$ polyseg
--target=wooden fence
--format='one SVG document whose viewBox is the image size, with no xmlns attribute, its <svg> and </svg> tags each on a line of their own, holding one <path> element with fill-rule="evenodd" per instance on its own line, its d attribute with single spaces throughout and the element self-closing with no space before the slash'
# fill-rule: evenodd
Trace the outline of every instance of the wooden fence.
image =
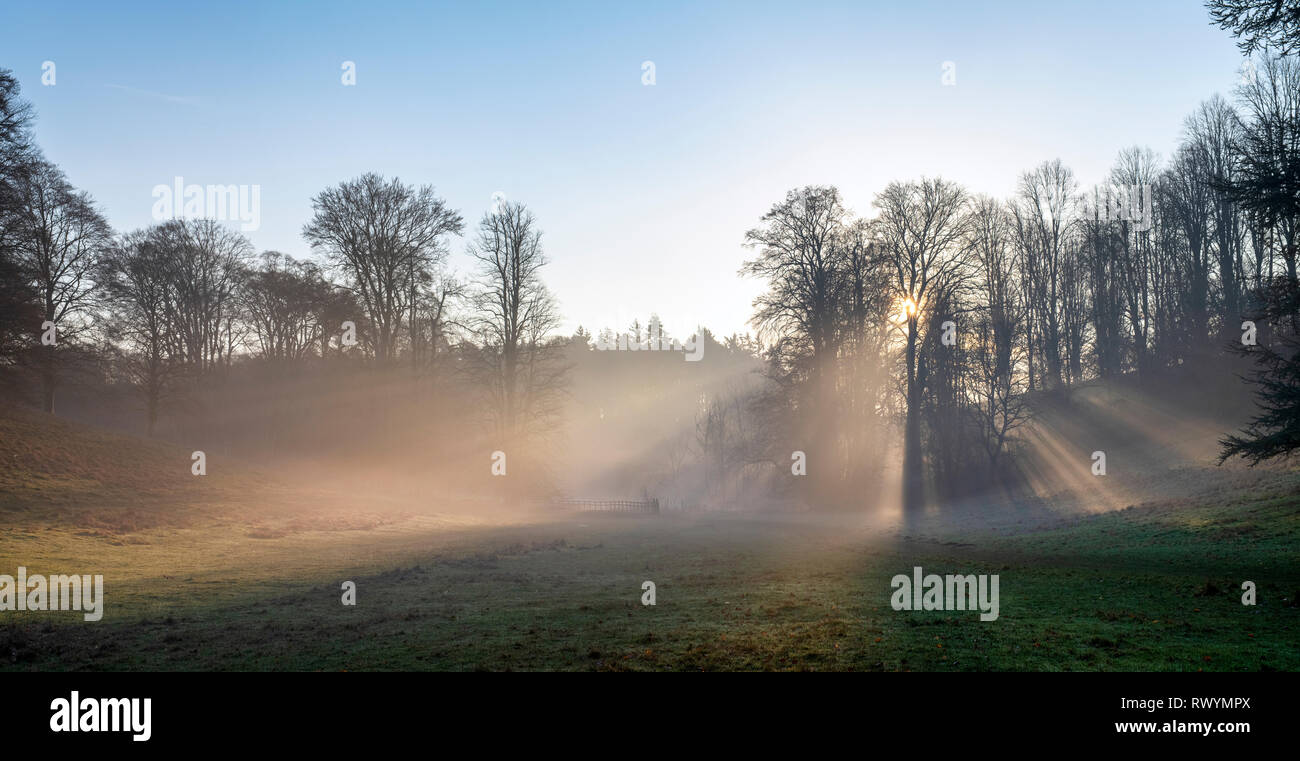
<svg viewBox="0 0 1300 761">
<path fill-rule="evenodd" d="M 580 512 L 602 512 L 643 513 L 658 514 L 660 510 L 659 499 L 644 501 L 622 500 L 594 500 L 572 499 L 553 500 L 552 504 L 576 510 Z"/>
</svg>

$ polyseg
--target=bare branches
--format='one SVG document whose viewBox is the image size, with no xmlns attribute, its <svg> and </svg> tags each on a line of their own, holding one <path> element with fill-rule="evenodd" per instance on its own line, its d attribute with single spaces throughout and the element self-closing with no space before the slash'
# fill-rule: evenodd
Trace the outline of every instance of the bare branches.
<svg viewBox="0 0 1300 761">
<path fill-rule="evenodd" d="M 434 270 L 444 262 L 447 253 L 445 237 L 462 233 L 463 219 L 435 194 L 431 186 L 414 187 L 402 184 L 397 178 L 389 181 L 372 172 L 323 191 L 313 199 L 314 219 L 304 227 L 303 236 L 315 249 L 323 251 L 356 294 L 376 334 L 373 338 L 376 357 L 385 363 L 396 358 L 397 338 L 402 320 L 414 300 L 416 275 Z"/>
<path fill-rule="evenodd" d="M 540 270 L 547 263 L 535 217 L 522 203 L 508 202 L 485 214 L 479 223 L 479 234 L 468 250 L 479 265 L 471 297 L 476 312 L 470 325 L 480 344 L 477 355 L 480 359 L 479 377 L 490 400 L 489 413 L 499 434 L 508 440 L 547 433 L 554 427 L 567 368 L 561 361 L 558 344 L 549 337 L 559 324 L 558 305 L 540 277 Z"/>
</svg>

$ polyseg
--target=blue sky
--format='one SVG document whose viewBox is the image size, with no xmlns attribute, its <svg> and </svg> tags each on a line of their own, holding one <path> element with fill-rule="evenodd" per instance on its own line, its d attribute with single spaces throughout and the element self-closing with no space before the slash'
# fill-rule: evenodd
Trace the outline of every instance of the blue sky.
<svg viewBox="0 0 1300 761">
<path fill-rule="evenodd" d="M 119 231 L 150 224 L 154 187 L 182 175 L 186 183 L 261 185 L 261 227 L 248 235 L 256 248 L 309 256 L 300 234 L 315 192 L 369 170 L 434 187 L 474 225 L 498 192 L 527 204 L 538 214 L 551 263 L 545 275 L 566 316 L 565 329 L 622 326 L 657 310 L 671 332 L 683 335 L 701 323 L 722 334 L 744 330 L 759 283 L 737 279 L 744 233 L 789 189 L 806 184 L 837 184 L 851 208 L 865 214 L 887 181 L 939 174 L 979 192 L 1008 196 L 1020 171 L 1059 156 L 1087 185 L 1102 179 L 1120 149 L 1141 143 L 1168 157 L 1187 114 L 1216 91 L 1229 96 L 1242 61 L 1228 33 L 1210 25 L 1204 6 L 1193 0 L 1069 3 L 994 2 L 718 3 L 179 3 L 9 2 L 0 14 L 0 67 L 13 69 L 38 112 L 37 139 L 75 184 L 91 192 Z M 453 242 L 452 266 L 465 272 L 467 237 Z M 356 62 L 357 86 L 340 84 L 344 60 Z M 56 85 L 41 86 L 42 62 L 56 63 Z M 656 85 L 642 85 L 642 61 L 655 62 Z M 943 62 L 955 63 L 956 85 L 941 85 Z"/>
</svg>

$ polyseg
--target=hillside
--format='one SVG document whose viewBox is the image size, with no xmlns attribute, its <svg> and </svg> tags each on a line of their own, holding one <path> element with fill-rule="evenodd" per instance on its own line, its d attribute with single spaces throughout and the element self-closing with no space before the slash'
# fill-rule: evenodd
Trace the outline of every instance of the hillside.
<svg viewBox="0 0 1300 761">
<path fill-rule="evenodd" d="M 401 511 L 388 499 L 372 496 L 359 503 L 339 493 L 290 482 L 220 452 L 206 452 L 206 475 L 198 476 L 191 472 L 193 450 L 171 443 L 143 439 L 69 421 L 26 408 L 10 407 L 0 410 L 0 524 L 30 530 L 40 528 L 82 529 L 85 535 L 115 537 L 168 528 L 231 525 L 255 538 L 315 529 L 347 529 L 384 524 L 400 517 Z"/>
</svg>

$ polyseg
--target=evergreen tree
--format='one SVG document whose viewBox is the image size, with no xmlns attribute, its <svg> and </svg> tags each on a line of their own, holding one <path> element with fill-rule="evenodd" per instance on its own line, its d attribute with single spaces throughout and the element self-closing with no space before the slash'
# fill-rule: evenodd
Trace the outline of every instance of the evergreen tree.
<svg viewBox="0 0 1300 761">
<path fill-rule="evenodd" d="M 1221 439 L 1220 464 L 1232 457 L 1239 456 L 1255 465 L 1265 460 L 1279 457 L 1288 458 L 1300 445 L 1300 318 L 1300 289 L 1291 278 L 1279 277 L 1267 286 L 1261 294 L 1262 303 L 1255 321 L 1259 329 L 1257 345 L 1241 345 L 1235 351 L 1252 356 L 1257 366 L 1256 374 L 1246 380 L 1256 387 L 1256 399 L 1261 411 L 1241 433 Z"/>
</svg>

